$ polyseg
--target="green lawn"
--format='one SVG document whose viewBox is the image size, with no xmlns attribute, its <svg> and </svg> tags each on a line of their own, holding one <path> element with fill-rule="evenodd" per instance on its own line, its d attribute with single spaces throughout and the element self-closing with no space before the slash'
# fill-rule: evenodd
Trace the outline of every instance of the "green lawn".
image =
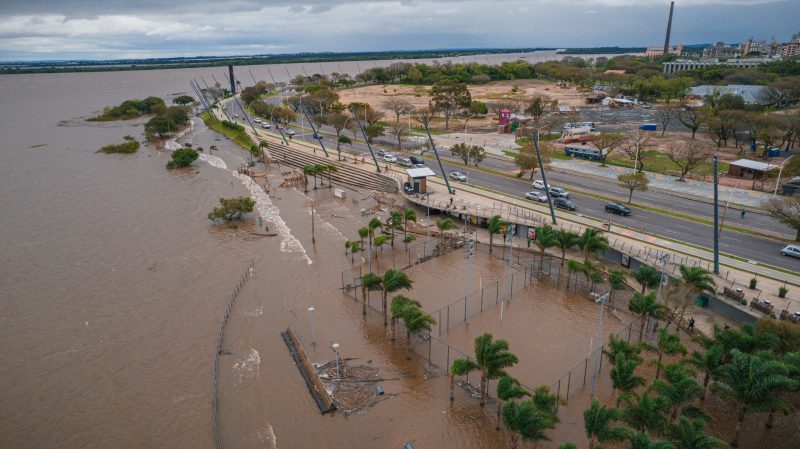
<svg viewBox="0 0 800 449">
<path fill-rule="evenodd" d="M 644 170 L 650 172 L 680 176 L 679 168 L 670 160 L 667 154 L 653 150 L 642 152 L 646 156 L 643 160 Z M 635 162 L 623 154 L 612 154 L 605 162 L 610 165 L 632 168 Z M 695 176 L 712 175 L 712 164 L 710 160 L 705 162 L 690 172 Z M 720 173 L 728 172 L 728 163 L 718 163 L 718 169 Z"/>
<path fill-rule="evenodd" d="M 225 135 L 231 138 L 235 142 L 245 149 L 249 151 L 250 147 L 255 144 L 245 131 L 237 131 L 224 126 L 220 121 L 216 120 L 204 112 L 201 116 L 205 124 L 211 129 L 217 132 Z"/>
</svg>

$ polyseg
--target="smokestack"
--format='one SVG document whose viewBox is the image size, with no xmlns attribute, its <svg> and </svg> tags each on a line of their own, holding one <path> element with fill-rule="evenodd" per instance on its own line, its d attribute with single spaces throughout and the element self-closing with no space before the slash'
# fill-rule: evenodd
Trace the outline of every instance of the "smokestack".
<svg viewBox="0 0 800 449">
<path fill-rule="evenodd" d="M 233 95 L 234 94 L 236 93 L 236 89 L 234 77 L 233 67 L 232 65 L 228 65 L 229 73 L 230 89 Z"/>
<path fill-rule="evenodd" d="M 663 54 L 667 55 L 669 51 L 669 46 L 671 31 L 672 21 L 673 17 L 674 1 L 671 3 L 669 16 L 667 29 L 664 47 Z"/>
</svg>

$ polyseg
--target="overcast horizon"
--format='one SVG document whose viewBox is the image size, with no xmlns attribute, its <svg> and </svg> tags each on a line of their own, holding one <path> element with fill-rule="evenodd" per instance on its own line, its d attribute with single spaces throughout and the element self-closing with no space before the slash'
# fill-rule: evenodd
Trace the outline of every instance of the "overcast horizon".
<svg viewBox="0 0 800 449">
<path fill-rule="evenodd" d="M 89 0 L 31 0 L 24 2 L 0 2 L 0 62 L 86 59 L 93 60 L 209 56 L 239 56 L 309 52 L 356 52 L 483 48 L 582 47 L 663 45 L 669 8 L 669 0 L 574 0 L 568 1 L 534 0 L 431 0 L 427 1 L 339 0 L 233 0 L 229 2 L 202 0 L 175 0 L 168 4 L 155 0 L 141 0 L 133 6 L 126 0 L 93 1 Z M 800 30 L 800 2 L 764 0 L 689 0 L 676 2 L 671 43 L 697 44 L 717 42 L 741 42 L 751 37 L 784 42 Z"/>
</svg>

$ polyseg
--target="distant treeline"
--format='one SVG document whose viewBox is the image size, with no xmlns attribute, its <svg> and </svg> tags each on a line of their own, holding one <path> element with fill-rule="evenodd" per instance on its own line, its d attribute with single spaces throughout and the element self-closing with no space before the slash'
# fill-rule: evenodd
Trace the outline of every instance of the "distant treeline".
<svg viewBox="0 0 800 449">
<path fill-rule="evenodd" d="M 600 47 L 578 48 L 572 48 L 559 52 L 561 54 L 612 54 L 635 53 L 644 53 L 647 49 L 644 47 Z"/>
<path fill-rule="evenodd" d="M 378 60 L 443 58 L 485 54 L 498 54 L 552 50 L 554 48 L 518 48 L 514 49 L 469 49 L 447 50 L 403 51 L 333 53 L 329 52 L 227 57 L 162 58 L 154 59 L 130 59 L 106 61 L 75 61 L 8 63 L 0 65 L 0 74 L 52 73 L 65 72 L 88 72 L 142 70 L 207 67 L 234 65 L 261 65 L 268 64 L 332 62 Z"/>
</svg>

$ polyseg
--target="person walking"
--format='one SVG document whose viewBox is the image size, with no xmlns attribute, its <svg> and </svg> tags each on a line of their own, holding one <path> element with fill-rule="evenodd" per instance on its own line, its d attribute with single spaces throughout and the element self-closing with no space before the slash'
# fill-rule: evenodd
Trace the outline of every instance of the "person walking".
<svg viewBox="0 0 800 449">
<path fill-rule="evenodd" d="M 694 333 L 694 331 L 695 321 L 693 317 L 691 317 L 688 324 L 688 329 L 689 333 L 693 335 Z"/>
<path fill-rule="evenodd" d="M 745 218 L 746 213 L 745 209 L 742 209 L 740 214 L 740 218 L 743 219 Z"/>
</svg>

